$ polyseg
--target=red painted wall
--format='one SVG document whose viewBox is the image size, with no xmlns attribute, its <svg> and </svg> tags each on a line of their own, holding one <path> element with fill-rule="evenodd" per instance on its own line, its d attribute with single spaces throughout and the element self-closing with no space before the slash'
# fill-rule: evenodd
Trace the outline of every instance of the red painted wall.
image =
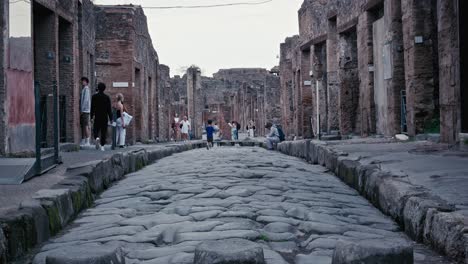
<svg viewBox="0 0 468 264">
<path fill-rule="evenodd" d="M 8 120 L 9 126 L 22 125 L 26 124 L 33 125 L 35 124 L 35 104 L 32 72 L 28 72 L 16 70 L 7 70 L 7 94 Z"/>
</svg>

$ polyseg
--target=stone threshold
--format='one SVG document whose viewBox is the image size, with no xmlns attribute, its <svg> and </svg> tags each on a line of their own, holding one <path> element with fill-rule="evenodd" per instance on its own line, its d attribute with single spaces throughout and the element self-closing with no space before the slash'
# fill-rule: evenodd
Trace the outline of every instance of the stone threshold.
<svg viewBox="0 0 468 264">
<path fill-rule="evenodd" d="M 79 213 L 92 206 L 96 197 L 115 182 L 123 179 L 126 175 L 137 171 L 163 158 L 182 152 L 200 148 L 206 148 L 206 141 L 191 141 L 184 144 L 169 146 L 165 148 L 152 149 L 148 147 L 114 154 L 110 158 L 79 164 L 67 168 L 67 177 L 63 180 L 49 189 L 40 190 L 30 199 L 22 202 L 18 209 L 10 211 L 5 215 L 0 215 L 0 264 L 12 263 L 16 261 L 20 263 L 40 245 L 56 235 L 75 219 Z M 263 147 L 263 143 L 258 141 L 221 141 L 216 144 L 222 146 Z"/>
<path fill-rule="evenodd" d="M 400 176 L 381 170 L 378 165 L 364 165 L 357 160 L 349 158 L 347 153 L 335 150 L 332 145 L 328 145 L 326 142 L 313 140 L 303 140 L 301 141 L 289 141 L 278 144 L 278 151 L 284 154 L 301 158 L 310 163 L 324 166 L 349 186 L 355 189 L 381 211 L 396 221 L 405 232 L 414 240 L 428 245 L 437 251 L 460 263 L 468 263 L 468 225 L 463 215 L 457 213 L 455 207 L 450 205 L 439 197 L 432 194 L 430 190 L 420 186 L 416 186 L 402 180 Z"/>
</svg>

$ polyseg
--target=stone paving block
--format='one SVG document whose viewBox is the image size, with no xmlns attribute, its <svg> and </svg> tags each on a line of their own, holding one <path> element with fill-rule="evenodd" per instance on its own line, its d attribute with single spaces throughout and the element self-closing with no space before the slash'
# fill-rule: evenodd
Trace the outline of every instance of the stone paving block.
<svg viewBox="0 0 468 264">
<path fill-rule="evenodd" d="M 6 257 L 7 263 L 24 255 L 37 244 L 37 234 L 36 227 L 34 219 L 32 215 L 32 210 L 24 208 L 24 209 L 12 211 L 5 215 L 0 218 L 0 226 L 6 239 Z"/>
<path fill-rule="evenodd" d="M 55 235 L 71 220 L 72 220 L 75 214 L 71 193 L 69 189 L 46 189 L 37 192 L 32 198 L 40 200 L 41 204 L 45 209 L 49 218 L 49 224 L 51 235 Z"/>
<path fill-rule="evenodd" d="M 378 204 L 380 209 L 385 213 L 389 215 L 396 221 L 400 224 L 404 223 L 403 222 L 403 213 L 404 207 L 407 201 L 410 197 L 424 194 L 424 190 L 408 183 L 403 181 L 401 181 L 392 177 L 389 177 L 380 182 L 378 186 Z"/>
<path fill-rule="evenodd" d="M 428 194 L 426 194 L 420 197 L 414 196 L 409 198 L 405 205 L 403 213 L 403 218 L 405 231 L 410 237 L 419 242 L 423 241 L 424 228 L 425 221 L 429 208 L 435 209 L 442 212 L 450 212 L 454 210 L 454 207 L 449 205 L 438 197 L 434 197 Z"/>
<path fill-rule="evenodd" d="M 449 212 L 440 212 L 436 209 L 429 209 L 425 219 L 423 239 L 426 243 L 430 243 L 435 248 L 441 251 L 446 252 L 448 256 L 454 259 L 465 259 L 467 254 L 465 236 L 466 229 L 464 221 L 464 217 L 458 214 Z"/>
<path fill-rule="evenodd" d="M 412 264 L 414 259 L 413 254 L 413 247 L 406 242 L 401 240 L 390 241 L 382 240 L 364 240 L 360 241 L 339 241 L 337 244 L 333 255 L 332 264 L 373 264 L 377 263 L 382 264 Z"/>
<path fill-rule="evenodd" d="M 196 249 L 195 252 L 194 264 L 261 264 L 265 264 L 263 249 L 260 245 L 250 241 L 242 239 L 227 239 L 225 240 L 209 241 L 201 243 Z"/>
<path fill-rule="evenodd" d="M 119 247 L 113 246 L 106 246 L 102 245 L 98 246 L 92 246 L 80 245 L 78 246 L 61 248 L 60 250 L 55 250 L 48 254 L 46 258 L 46 264 L 125 264 L 125 259 Z"/>
<path fill-rule="evenodd" d="M 42 206 L 39 200 L 33 199 L 28 200 L 24 201 L 20 204 L 20 209 L 29 210 L 33 219 L 35 225 L 34 230 L 36 234 L 37 241 L 35 242 L 38 244 L 42 243 L 48 240 L 51 236 L 49 226 L 49 219 L 45 209 Z"/>
<path fill-rule="evenodd" d="M 359 162 L 351 160 L 341 160 L 340 161 L 337 166 L 337 176 L 343 181 L 351 187 L 358 190 L 359 188 L 359 183 L 360 181 L 358 172 Z"/>
<path fill-rule="evenodd" d="M 3 230 L 4 229 L 0 228 L 0 264 L 6 264 L 7 262 L 6 256 L 7 244 L 6 238 L 3 232 Z"/>
<path fill-rule="evenodd" d="M 84 209 L 89 208 L 92 204 L 94 200 L 90 187 L 88 183 L 88 179 L 82 176 L 77 176 L 70 178 L 66 178 L 58 184 L 53 186 L 52 189 L 69 189 L 72 201 L 74 212 L 74 217 L 75 216 Z"/>
</svg>

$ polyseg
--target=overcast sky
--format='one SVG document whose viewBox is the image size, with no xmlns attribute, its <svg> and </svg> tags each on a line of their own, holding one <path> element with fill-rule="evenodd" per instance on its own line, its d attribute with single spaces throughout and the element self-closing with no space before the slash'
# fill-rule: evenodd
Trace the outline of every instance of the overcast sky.
<svg viewBox="0 0 468 264">
<path fill-rule="evenodd" d="M 171 75 L 181 74 L 181 68 L 195 64 L 201 67 L 204 75 L 210 75 L 221 68 L 250 67 L 256 67 L 271 68 L 278 64 L 279 46 L 285 38 L 298 33 L 297 11 L 303 0 L 274 0 L 267 4 L 252 6 L 236 6 L 200 9 L 174 9 L 166 10 L 144 9 L 148 19 L 150 33 L 161 62 L 171 67 Z M 146 6 L 203 5 L 242 2 L 256 2 L 260 0 L 94 0 L 96 4 L 132 4 Z"/>
</svg>

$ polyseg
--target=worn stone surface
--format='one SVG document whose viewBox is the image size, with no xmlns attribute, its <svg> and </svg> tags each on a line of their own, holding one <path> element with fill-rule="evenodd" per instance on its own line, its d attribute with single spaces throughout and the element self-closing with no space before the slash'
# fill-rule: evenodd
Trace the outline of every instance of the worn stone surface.
<svg viewBox="0 0 468 264">
<path fill-rule="evenodd" d="M 364 240 L 360 241 L 339 241 L 337 244 L 333 255 L 332 264 L 352 264 L 356 263 L 369 264 L 373 263 L 386 264 L 400 263 L 403 264 L 410 264 L 414 263 L 413 250 L 412 246 L 403 241 L 391 241 L 391 242 L 383 240 Z"/>
<path fill-rule="evenodd" d="M 96 246 L 88 245 L 90 246 L 83 245 L 85 246 L 76 246 L 65 248 L 63 248 L 59 251 L 55 251 L 47 256 L 46 260 L 46 264 L 88 264 L 92 263 L 101 264 L 125 264 L 125 259 L 122 254 L 119 248 L 115 246 Z"/>
<path fill-rule="evenodd" d="M 445 173 L 459 175 L 458 166 L 463 167 L 462 159 L 458 157 L 456 152 L 447 152 L 447 157 L 428 155 L 427 149 L 440 148 L 440 144 L 429 146 L 424 143 L 398 144 L 368 140 L 364 140 L 365 144 L 351 140 L 338 143 L 326 143 L 315 141 L 310 142 L 309 161 L 323 165 L 350 186 L 357 190 L 379 209 L 393 218 L 407 234 L 417 241 L 422 241 L 426 244 L 458 261 L 464 259 L 467 254 L 465 246 L 466 242 L 463 231 L 466 227 L 466 218 L 467 212 L 465 204 L 466 200 L 463 194 L 452 195 L 453 191 L 447 192 L 443 191 L 450 189 L 463 189 L 464 181 L 449 181 L 443 178 L 431 177 L 428 173 L 428 159 L 432 160 L 430 167 Z M 301 157 L 297 151 L 307 145 L 303 140 L 302 145 L 298 142 L 287 142 L 279 144 L 278 149 L 284 153 Z M 321 232 L 331 228 L 326 225 L 305 223 L 300 227 L 306 230 L 312 229 Z M 390 230 L 396 227 L 385 223 L 377 223 L 380 227 Z M 370 219 L 365 216 L 353 219 L 360 223 L 364 223 Z M 445 163 L 449 163 L 451 167 L 444 170 Z"/>
<path fill-rule="evenodd" d="M 195 251 L 194 264 L 227 264 L 232 263 L 255 264 L 265 264 L 263 249 L 260 245 L 247 240 L 239 239 L 227 239 L 225 240 L 219 240 L 204 242 L 197 246 Z"/>
<path fill-rule="evenodd" d="M 75 222 L 74 226 L 45 245 L 35 257 L 33 263 L 44 264 L 47 256 L 55 250 L 77 245 L 117 245 L 121 247 L 127 263 L 193 263 L 197 246 L 204 242 L 237 238 L 251 241 L 255 246 L 263 249 L 265 263 L 270 264 L 290 263 L 296 259 L 306 263 L 307 256 L 312 255 L 323 263 L 330 263 L 334 248 L 339 240 L 383 238 L 393 241 L 410 241 L 407 237 L 398 231 L 398 226 L 382 214 L 355 191 L 319 166 L 314 166 L 295 158 L 257 148 L 235 148 L 223 147 L 210 150 L 200 149 L 182 153 L 160 160 L 155 164 L 130 175 L 107 190 L 96 201 L 95 207 L 84 212 Z M 422 247 L 416 250 L 419 256 L 415 263 L 446 263 L 445 259 Z M 174 166 L 174 164 L 191 164 L 188 166 Z"/>
</svg>

